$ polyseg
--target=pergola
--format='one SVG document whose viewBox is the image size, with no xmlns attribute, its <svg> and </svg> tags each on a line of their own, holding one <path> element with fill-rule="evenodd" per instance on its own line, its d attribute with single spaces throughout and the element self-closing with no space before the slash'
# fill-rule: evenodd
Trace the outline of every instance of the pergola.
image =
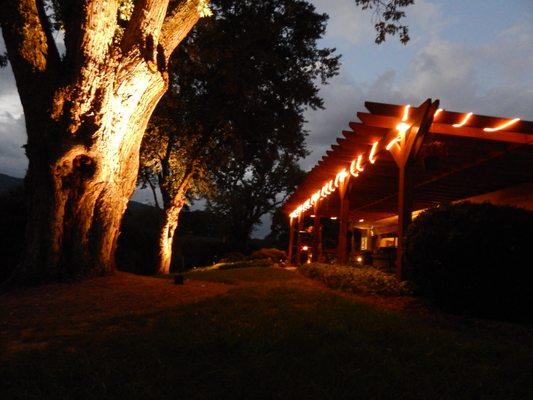
<svg viewBox="0 0 533 400">
<path fill-rule="evenodd" d="M 335 217 L 339 222 L 337 257 L 339 263 L 347 263 L 347 228 L 350 221 L 374 221 L 398 215 L 397 275 L 403 277 L 402 263 L 405 232 L 412 219 L 412 212 L 445 203 L 455 201 L 524 183 L 533 183 L 533 122 L 512 118 L 504 118 L 449 111 L 439 108 L 439 101 L 429 99 L 417 107 L 369 102 L 364 103 L 368 111 L 356 113 L 361 122 L 349 122 L 350 130 L 342 131 L 342 134 L 308 174 L 305 180 L 283 205 L 290 218 L 289 261 L 298 263 L 302 261 L 300 234 L 304 217 L 314 215 L 314 237 L 312 248 L 313 260 L 320 259 L 320 238 L 317 234 L 323 217 Z"/>
</svg>

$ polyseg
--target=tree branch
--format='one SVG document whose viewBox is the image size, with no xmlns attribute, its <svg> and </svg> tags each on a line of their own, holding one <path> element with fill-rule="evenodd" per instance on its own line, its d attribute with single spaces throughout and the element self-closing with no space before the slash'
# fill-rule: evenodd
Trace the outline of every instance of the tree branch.
<svg viewBox="0 0 533 400">
<path fill-rule="evenodd" d="M 74 65 L 101 64 L 107 61 L 107 55 L 112 44 L 114 35 L 117 28 L 117 13 L 120 2 L 119 0 L 85 0 L 69 12 L 69 19 L 65 21 L 67 51 L 66 56 L 67 60 Z"/>
<path fill-rule="evenodd" d="M 32 97 L 32 93 L 45 82 L 44 76 L 47 70 L 49 58 L 49 49 L 47 37 L 40 18 L 36 0 L 21 0 L 17 1 L 5 0 L 1 5 L 0 22 L 9 60 L 11 64 L 24 107 L 31 107 L 31 104 L 27 104 L 26 100 L 36 101 Z"/>
<path fill-rule="evenodd" d="M 186 37 L 189 32 L 198 21 L 200 16 L 198 10 L 199 0 L 178 0 L 176 5 L 166 18 L 165 18 L 161 32 L 159 42 L 163 48 L 165 59 L 168 61 L 172 53 L 182 40 Z"/>
<path fill-rule="evenodd" d="M 36 2 L 41 24 L 47 40 L 48 52 L 48 68 L 52 67 L 56 67 L 60 62 L 60 57 L 59 52 L 52 34 L 52 27 L 49 18 L 46 13 L 44 4 L 44 0 L 37 0 Z"/>
<path fill-rule="evenodd" d="M 139 43 L 144 44 L 143 52 L 148 48 L 150 54 L 149 57 L 151 61 L 155 61 L 156 53 L 155 53 L 157 45 L 156 40 L 159 36 L 164 19 L 168 9 L 169 0 L 141 0 L 136 2 L 130 21 L 126 29 L 122 42 L 122 50 L 126 53 L 134 46 Z"/>
</svg>

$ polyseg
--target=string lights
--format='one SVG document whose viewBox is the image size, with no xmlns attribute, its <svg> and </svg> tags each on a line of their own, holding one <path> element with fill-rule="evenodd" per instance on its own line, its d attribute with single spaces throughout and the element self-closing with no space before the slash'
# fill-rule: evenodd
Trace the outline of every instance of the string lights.
<svg viewBox="0 0 533 400">
<path fill-rule="evenodd" d="M 515 124 L 519 121 L 520 121 L 520 118 L 515 118 L 510 120 L 495 127 L 491 128 L 487 127 L 483 129 L 486 132 L 493 132 L 505 129 Z"/>
<path fill-rule="evenodd" d="M 289 216 L 292 219 L 297 217 L 321 200 L 333 193 L 344 181 L 348 176 L 358 177 L 365 169 L 363 162 L 363 154 L 359 154 L 351 161 L 349 170 L 343 169 L 336 174 L 334 179 L 328 181 L 308 199 L 296 208 Z M 406 133 L 412 126 L 408 122 L 411 105 L 405 105 L 403 109 L 401 121 L 395 127 L 398 134 L 386 144 L 385 149 L 390 151 L 395 144 L 399 144 L 403 139 Z M 518 122 L 521 118 L 514 118 L 495 126 L 482 128 L 484 132 L 494 132 L 506 129 L 512 126 Z M 379 151 L 380 140 L 373 142 L 367 158 L 370 164 L 374 164 L 377 159 L 377 155 Z M 474 114 L 471 111 L 463 116 L 459 122 L 452 125 L 455 129 L 465 126 L 471 119 Z M 439 107 L 432 116 L 434 120 L 445 110 Z M 336 217 L 331 218 L 336 220 Z"/>
<path fill-rule="evenodd" d="M 474 113 L 470 112 L 466 114 L 460 122 L 452 125 L 454 128 L 458 128 L 464 126 L 469 121 L 473 114 Z"/>
</svg>

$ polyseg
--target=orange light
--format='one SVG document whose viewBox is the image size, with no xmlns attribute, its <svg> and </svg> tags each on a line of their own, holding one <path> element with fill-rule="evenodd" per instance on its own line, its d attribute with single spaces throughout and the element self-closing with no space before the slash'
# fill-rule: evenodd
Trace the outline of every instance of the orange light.
<svg viewBox="0 0 533 400">
<path fill-rule="evenodd" d="M 333 193 L 335 190 L 334 184 L 332 179 L 328 183 L 328 189 L 330 193 Z"/>
<path fill-rule="evenodd" d="M 403 112 L 402 121 L 406 121 L 408 119 L 409 115 L 410 107 L 411 107 L 410 105 L 406 105 L 404 108 Z"/>
<path fill-rule="evenodd" d="M 519 121 L 520 121 L 520 118 L 515 118 L 492 128 L 484 128 L 483 130 L 486 132 L 493 132 L 505 129 L 515 124 Z"/>
<path fill-rule="evenodd" d="M 356 169 L 356 161 L 355 159 L 351 162 L 350 167 L 350 174 L 355 177 L 358 177 L 359 175 L 359 174 Z"/>
<path fill-rule="evenodd" d="M 356 167 L 355 165 L 356 170 L 360 172 L 364 171 L 364 167 L 360 164 L 362 164 L 362 154 L 359 154 L 356 161 Z"/>
<path fill-rule="evenodd" d="M 400 137 L 398 136 L 394 138 L 386 145 L 386 150 L 390 151 L 389 150 L 393 147 L 392 146 L 400 141 Z"/>
<path fill-rule="evenodd" d="M 331 220 L 337 220 L 337 217 L 335 216 L 330 217 Z"/>
<path fill-rule="evenodd" d="M 309 216 L 312 218 L 315 218 L 315 215 L 313 214 Z"/>
<path fill-rule="evenodd" d="M 470 112 L 464 116 L 461 122 L 457 123 L 452 125 L 453 127 L 458 128 L 463 126 L 469 121 L 473 114 L 474 113 Z"/>
<path fill-rule="evenodd" d="M 442 108 L 438 108 L 434 114 L 433 118 L 436 119 L 438 116 L 443 110 Z"/>
<path fill-rule="evenodd" d="M 334 185 L 337 189 L 339 185 L 339 183 L 345 182 L 344 181 L 344 180 L 347 175 L 347 173 L 345 169 L 343 169 L 337 174 L 335 178 Z"/>
<path fill-rule="evenodd" d="M 327 189 L 327 185 L 324 185 L 321 189 L 321 197 L 323 198 L 327 197 L 328 194 Z"/>
<path fill-rule="evenodd" d="M 307 246 L 302 246 L 302 250 L 305 251 L 306 251 L 310 248 Z"/>
<path fill-rule="evenodd" d="M 371 150 L 369 154 L 369 162 L 372 164 L 374 164 L 376 160 L 376 155 L 377 147 L 379 143 L 378 141 L 377 141 L 373 143 Z"/>
<path fill-rule="evenodd" d="M 314 193 L 311 198 L 311 204 L 316 204 L 320 198 L 320 191 L 318 191 Z"/>
<path fill-rule="evenodd" d="M 359 219 L 360 224 L 361 223 L 365 221 L 365 219 Z"/>
</svg>

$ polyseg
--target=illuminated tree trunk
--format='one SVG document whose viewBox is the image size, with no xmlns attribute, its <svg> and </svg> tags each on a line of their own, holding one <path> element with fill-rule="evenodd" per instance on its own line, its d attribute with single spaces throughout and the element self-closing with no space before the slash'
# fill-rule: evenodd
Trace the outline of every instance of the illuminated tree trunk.
<svg viewBox="0 0 533 400">
<path fill-rule="evenodd" d="M 25 249 L 13 278 L 19 282 L 34 283 L 55 279 L 66 279 L 111 273 L 114 268 L 114 256 L 121 220 L 137 180 L 140 143 L 149 118 L 167 86 L 166 63 L 173 50 L 198 20 L 197 0 L 177 0 L 175 10 L 167 10 L 169 1 L 141 0 L 135 2 L 135 9 L 122 37 L 117 41 L 117 11 L 120 2 L 112 0 L 81 0 L 78 8 L 59 2 L 64 9 L 66 55 L 60 58 L 55 46 L 42 1 L 30 0 L 4 2 L 0 23 L 24 110 L 28 137 L 26 151 L 29 161 L 26 183 L 28 194 L 28 220 Z"/>
<path fill-rule="evenodd" d="M 157 270 L 159 274 L 168 274 L 170 271 L 170 267 L 172 259 L 172 252 L 174 237 L 178 224 L 180 213 L 185 203 L 185 197 L 192 181 L 193 172 L 187 172 L 184 177 L 177 190 L 175 195 L 171 198 L 165 191 L 165 185 L 160 185 L 163 194 L 163 198 L 168 200 L 164 202 L 164 213 L 160 231 L 158 245 L 159 245 L 157 261 Z"/>
</svg>

